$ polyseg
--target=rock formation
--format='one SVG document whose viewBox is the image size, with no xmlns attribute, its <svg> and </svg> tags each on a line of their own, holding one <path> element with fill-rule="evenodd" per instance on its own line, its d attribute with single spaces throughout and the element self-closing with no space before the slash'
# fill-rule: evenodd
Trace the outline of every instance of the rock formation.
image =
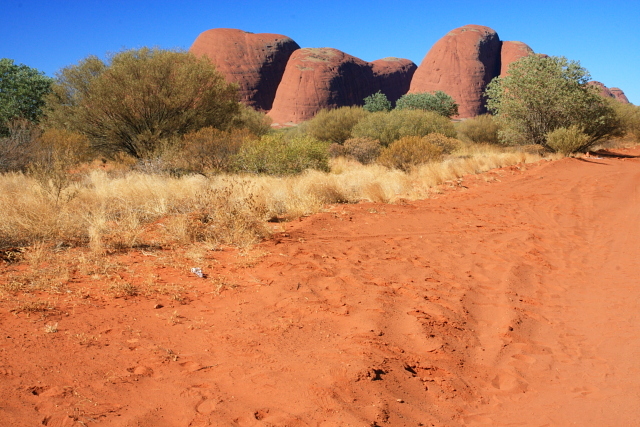
<svg viewBox="0 0 640 427">
<path fill-rule="evenodd" d="M 521 42 L 515 41 L 504 41 L 502 42 L 500 58 L 501 64 L 500 75 L 501 77 L 507 75 L 508 68 L 510 64 L 524 57 L 534 53 L 532 49 L 526 44 Z"/>
<path fill-rule="evenodd" d="M 300 46 L 290 38 L 282 35 L 262 33 L 256 34 L 234 29 L 225 29 L 221 28 L 205 31 L 198 36 L 189 50 L 197 55 L 207 55 L 213 62 L 228 81 L 239 85 L 240 100 L 247 105 L 259 110 L 266 111 L 270 110 L 279 84 L 290 56 Z"/>
<path fill-rule="evenodd" d="M 615 97 L 608 87 L 606 87 L 603 83 L 596 81 L 590 81 L 586 84 L 597 87 L 600 92 L 600 95 L 606 98 L 615 98 Z"/>
<path fill-rule="evenodd" d="M 615 99 L 622 103 L 629 103 L 629 101 L 624 93 L 621 89 L 617 88 L 607 88 L 603 83 L 596 81 L 591 81 L 587 84 L 597 87 L 599 90 L 602 97 Z"/>
<path fill-rule="evenodd" d="M 630 102 L 624 93 L 620 88 L 619 88 L 614 87 L 609 89 L 613 96 L 615 98 L 619 101 L 626 104 L 630 103 Z"/>
<path fill-rule="evenodd" d="M 453 30 L 436 42 L 427 54 L 414 74 L 410 87 L 409 93 L 443 91 L 452 97 L 459 104 L 459 117 L 463 118 L 475 116 L 486 112 L 483 95 L 486 85 L 496 76 L 500 74 L 500 63 L 501 43 L 496 32 L 488 27 L 475 25 L 468 25 Z"/>
<path fill-rule="evenodd" d="M 379 90 L 385 94 L 390 101 L 394 103 L 402 96 L 408 92 L 412 78 L 418 66 L 408 59 L 392 58 L 386 58 L 373 61 L 370 63 L 373 69 L 374 76 L 377 82 L 376 90 L 370 90 L 373 94 Z"/>
<path fill-rule="evenodd" d="M 369 63 L 333 48 L 305 48 L 294 51 L 288 62 L 269 115 L 275 124 L 299 123 L 312 118 L 317 112 L 324 108 L 331 109 L 343 106 L 362 105 L 364 98 L 380 90 L 392 101 L 397 100 L 407 89 L 416 66 L 409 60 L 390 58 Z"/>
</svg>

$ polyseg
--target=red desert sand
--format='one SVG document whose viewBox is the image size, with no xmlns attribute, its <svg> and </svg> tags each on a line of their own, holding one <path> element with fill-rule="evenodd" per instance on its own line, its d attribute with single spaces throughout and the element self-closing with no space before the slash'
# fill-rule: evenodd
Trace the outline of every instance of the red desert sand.
<svg viewBox="0 0 640 427">
<path fill-rule="evenodd" d="M 617 150 L 615 156 L 600 155 L 497 170 L 451 183 L 432 199 L 388 205 L 366 204 L 328 206 L 328 211 L 295 222 L 273 225 L 278 231 L 271 239 L 244 251 L 229 248 L 206 252 L 202 261 L 172 265 L 163 250 L 108 255 L 123 268 L 97 279 L 74 272 L 67 285 L 72 293 L 37 295 L 51 305 L 44 313 L 15 309 L 29 295 L 7 295 L 0 304 L 0 425 L 7 426 L 489 426 L 633 426 L 640 420 L 640 163 L 639 148 Z M 116 298 L 110 292 L 107 277 L 133 281 L 133 285 L 181 286 L 189 290 L 180 298 L 142 295 Z M 21 265 L 0 263 L 1 280 Z M 205 279 L 193 274 L 189 267 L 203 268 Z"/>
</svg>

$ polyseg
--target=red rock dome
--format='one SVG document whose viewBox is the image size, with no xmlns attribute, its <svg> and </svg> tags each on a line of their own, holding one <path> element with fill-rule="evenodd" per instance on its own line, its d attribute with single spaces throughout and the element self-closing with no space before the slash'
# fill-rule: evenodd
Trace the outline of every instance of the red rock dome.
<svg viewBox="0 0 640 427">
<path fill-rule="evenodd" d="M 267 111 L 271 109 L 274 98 L 290 55 L 300 46 L 290 38 L 282 35 L 265 33 L 255 34 L 236 29 L 220 29 L 207 30 L 198 36 L 189 50 L 197 55 L 207 55 L 213 62 L 228 81 L 239 85 L 240 100 L 245 104 L 258 110 Z"/>
<path fill-rule="evenodd" d="M 413 76 L 409 93 L 443 91 L 452 97 L 459 104 L 459 118 L 472 117 L 486 112 L 483 95 L 486 85 L 500 73 L 501 42 L 496 32 L 488 27 L 476 25 L 468 25 L 453 30 L 436 42 L 427 54 Z"/>
<path fill-rule="evenodd" d="M 526 44 L 521 42 L 515 41 L 503 41 L 501 48 L 501 63 L 500 76 L 506 76 L 509 65 L 514 62 L 522 58 L 534 53 L 532 49 Z"/>
</svg>

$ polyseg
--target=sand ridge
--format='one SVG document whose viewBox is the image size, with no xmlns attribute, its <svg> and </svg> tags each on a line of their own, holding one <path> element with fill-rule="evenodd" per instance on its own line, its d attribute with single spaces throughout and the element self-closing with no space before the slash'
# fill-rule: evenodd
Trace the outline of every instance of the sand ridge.
<svg viewBox="0 0 640 427">
<path fill-rule="evenodd" d="M 638 285 L 640 237 L 640 149 L 626 149 L 616 157 L 570 159 L 496 170 L 443 186 L 443 193 L 429 200 L 388 204 L 331 205 L 326 212 L 290 223 L 274 224 L 275 237 L 244 252 L 233 249 L 206 252 L 206 280 L 195 277 L 185 265 L 170 265 L 161 253 L 135 252 L 120 258 L 134 281 L 152 275 L 158 283 L 185 285 L 189 290 L 182 298 L 138 296 L 116 298 L 104 291 L 108 283 L 77 273 L 70 281 L 85 294 L 42 296 L 51 299 L 51 311 L 28 314 L 15 309 L 19 295 L 0 301 L 0 419 L 5 425 L 222 426 L 496 426 L 633 425 L 640 414 L 640 289 Z M 4 263 L 0 275 L 19 267 Z M 57 333 L 47 333 L 46 325 L 57 324 Z"/>
</svg>

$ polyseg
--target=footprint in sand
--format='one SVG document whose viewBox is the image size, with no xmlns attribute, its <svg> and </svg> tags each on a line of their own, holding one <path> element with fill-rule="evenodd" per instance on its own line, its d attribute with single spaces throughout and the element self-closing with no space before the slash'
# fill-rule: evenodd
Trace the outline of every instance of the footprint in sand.
<svg viewBox="0 0 640 427">
<path fill-rule="evenodd" d="M 493 387 L 502 391 L 512 392 L 516 391 L 518 392 L 522 392 L 526 391 L 527 387 L 527 383 L 519 379 L 513 375 L 506 373 L 502 373 L 495 376 L 491 383 Z"/>
</svg>

